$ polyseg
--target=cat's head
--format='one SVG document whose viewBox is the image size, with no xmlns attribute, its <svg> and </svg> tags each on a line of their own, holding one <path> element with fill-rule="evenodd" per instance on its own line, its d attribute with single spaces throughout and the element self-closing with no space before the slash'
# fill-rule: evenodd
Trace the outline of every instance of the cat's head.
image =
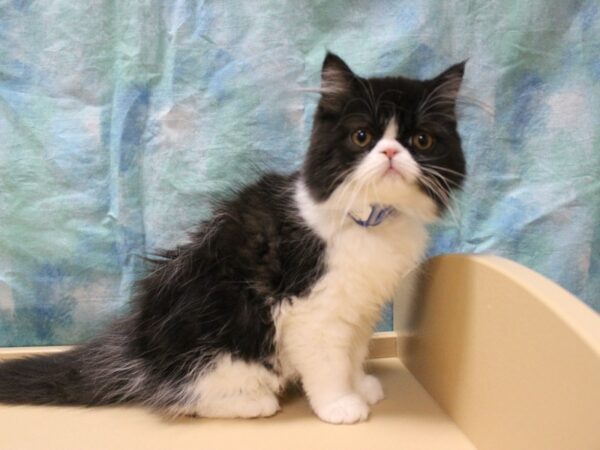
<svg viewBox="0 0 600 450">
<path fill-rule="evenodd" d="M 360 78 L 336 55 L 328 53 L 323 63 L 320 92 L 321 96 L 315 115 L 310 145 L 302 171 L 303 180 L 313 200 L 321 204 L 348 211 L 371 204 L 389 205 L 427 221 L 432 221 L 445 210 L 449 203 L 451 191 L 461 186 L 466 173 L 465 162 L 457 129 L 455 105 L 464 71 L 464 63 L 454 65 L 436 77 L 428 80 L 415 80 L 402 77 Z"/>
</svg>

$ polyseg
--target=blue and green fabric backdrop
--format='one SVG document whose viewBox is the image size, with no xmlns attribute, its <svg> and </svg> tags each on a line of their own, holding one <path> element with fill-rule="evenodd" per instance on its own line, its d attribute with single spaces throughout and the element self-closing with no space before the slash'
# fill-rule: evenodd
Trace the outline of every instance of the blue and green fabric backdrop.
<svg viewBox="0 0 600 450">
<path fill-rule="evenodd" d="M 316 98 L 301 89 L 318 83 L 319 68 L 326 49 L 339 53 L 359 74 L 430 77 L 452 63 L 469 58 L 460 123 L 471 176 L 451 215 L 435 229 L 431 252 L 486 252 L 510 257 L 550 277 L 594 307 L 600 308 L 600 15 L 598 1 L 550 0 L 489 2 L 484 0 L 318 1 L 267 0 L 259 2 L 213 1 L 142 1 L 0 0 L 0 345 L 30 345 L 80 342 L 125 308 L 133 281 L 143 270 L 142 254 L 184 240 L 186 231 L 210 213 L 208 200 L 257 177 L 257 168 L 289 171 L 298 167 L 305 149 Z M 382 327 L 390 327 L 389 313 Z"/>
</svg>

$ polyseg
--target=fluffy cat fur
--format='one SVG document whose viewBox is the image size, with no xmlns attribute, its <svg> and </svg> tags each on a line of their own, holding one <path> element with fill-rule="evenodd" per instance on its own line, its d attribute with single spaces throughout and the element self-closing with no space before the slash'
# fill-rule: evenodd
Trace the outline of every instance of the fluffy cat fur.
<svg viewBox="0 0 600 450">
<path fill-rule="evenodd" d="M 421 81 L 398 77 L 364 79 L 354 74 L 340 58 L 330 52 L 324 59 L 319 102 L 315 115 L 310 145 L 301 171 L 288 175 L 269 174 L 217 207 L 212 219 L 200 225 L 189 243 L 164 252 L 154 260 L 152 270 L 138 283 L 130 314 L 92 341 L 64 353 L 4 362 L 0 366 L 0 402 L 16 404 L 100 405 L 130 402 L 147 405 L 174 415 L 194 415 L 210 417 L 252 417 L 273 415 L 279 410 L 278 395 L 290 381 L 300 381 L 316 415 L 328 423 L 351 423 L 367 419 L 369 406 L 384 398 L 379 380 L 363 371 L 369 338 L 384 306 L 407 274 L 420 262 L 427 244 L 426 224 L 436 220 L 447 207 L 451 191 L 461 186 L 466 170 L 455 118 L 455 100 L 463 77 L 464 63 L 455 65 L 433 79 Z M 394 212 L 376 227 L 362 227 L 349 214 L 363 214 L 373 204 L 392 206 Z M 432 148 L 418 148 L 431 137 Z"/>
</svg>

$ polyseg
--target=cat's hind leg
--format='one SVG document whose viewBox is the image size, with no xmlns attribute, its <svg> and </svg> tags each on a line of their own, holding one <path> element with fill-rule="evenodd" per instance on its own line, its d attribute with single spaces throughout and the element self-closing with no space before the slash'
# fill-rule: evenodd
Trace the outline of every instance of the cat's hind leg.
<svg viewBox="0 0 600 450">
<path fill-rule="evenodd" d="M 193 413 L 202 417 L 225 418 L 247 418 L 272 416 L 280 409 L 277 394 L 281 389 L 281 381 L 276 374 L 259 363 L 244 361 L 232 358 L 228 353 L 216 359 L 211 369 L 199 375 L 189 389 L 194 401 L 192 408 Z"/>
</svg>

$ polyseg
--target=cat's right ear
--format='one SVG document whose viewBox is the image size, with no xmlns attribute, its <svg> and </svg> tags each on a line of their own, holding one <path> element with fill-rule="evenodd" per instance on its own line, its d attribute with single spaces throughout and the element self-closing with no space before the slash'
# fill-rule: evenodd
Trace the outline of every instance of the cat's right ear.
<svg viewBox="0 0 600 450">
<path fill-rule="evenodd" d="M 328 52 L 324 60 L 321 73 L 321 84 L 320 88 L 321 98 L 320 104 L 324 109 L 335 110 L 341 108 L 345 103 L 347 97 L 350 93 L 356 76 L 344 61 L 338 56 L 330 52 Z"/>
</svg>

